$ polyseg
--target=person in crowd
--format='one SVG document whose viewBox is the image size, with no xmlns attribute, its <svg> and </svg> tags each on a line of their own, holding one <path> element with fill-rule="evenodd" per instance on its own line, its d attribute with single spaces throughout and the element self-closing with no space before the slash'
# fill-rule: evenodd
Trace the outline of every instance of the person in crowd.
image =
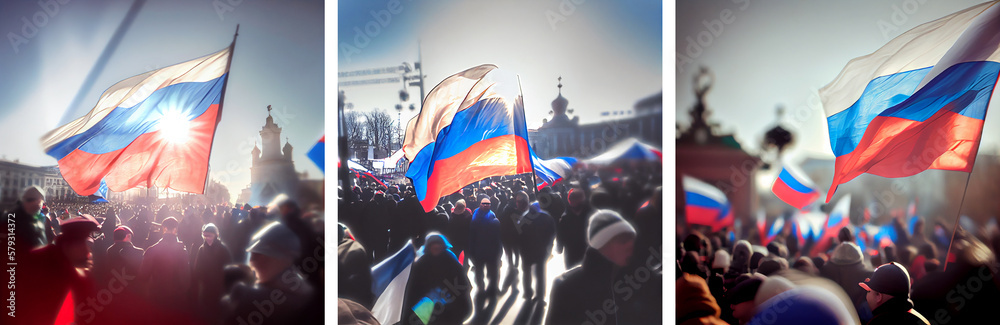
<svg viewBox="0 0 1000 325">
<path fill-rule="evenodd" d="M 922 279 L 913 283 L 910 297 L 916 310 L 938 323 L 971 324 L 981 322 L 994 316 L 997 304 L 1000 299 L 1000 278 L 997 271 L 996 252 L 991 252 L 989 247 L 960 228 L 955 235 L 955 241 L 951 250 L 951 258 L 945 258 L 941 263 L 941 271 L 928 272 Z"/>
<path fill-rule="evenodd" d="M 852 242 L 845 242 L 839 244 L 834 250 L 833 254 L 829 260 L 820 271 L 820 275 L 835 282 L 847 293 L 859 315 L 859 318 L 863 321 L 869 319 L 868 315 L 872 309 L 866 303 L 865 297 L 866 292 L 856 285 L 866 278 L 870 277 L 872 271 L 866 267 L 863 260 L 864 256 L 858 246 Z"/>
<path fill-rule="evenodd" d="M 43 189 L 37 186 L 30 186 L 23 191 L 19 201 L 16 203 L 17 207 L 11 213 L 14 218 L 14 226 L 16 230 L 14 247 L 16 256 L 27 256 L 31 250 L 50 244 L 50 238 L 47 237 L 45 226 L 44 215 L 40 212 L 45 203 L 45 193 Z"/>
<path fill-rule="evenodd" d="M 475 279 L 479 294 L 477 294 L 477 312 L 483 309 L 483 305 L 478 302 L 487 300 L 492 304 L 496 302 L 499 286 L 499 265 L 501 260 L 502 242 L 500 235 L 500 222 L 495 216 L 491 209 L 492 203 L 489 198 L 483 198 L 478 209 L 474 212 L 469 231 L 469 255 L 471 260 L 475 265 Z M 489 285 L 484 284 L 484 272 L 489 278 Z M 479 299 L 483 296 L 487 299 Z"/>
<path fill-rule="evenodd" d="M 578 188 L 574 188 L 569 191 L 568 197 L 568 207 L 558 221 L 557 238 L 557 251 L 563 254 L 566 270 L 582 262 L 584 253 L 587 247 L 586 234 L 587 219 L 593 211 L 583 190 Z"/>
<path fill-rule="evenodd" d="M 255 233 L 247 250 L 250 255 L 249 266 L 256 275 L 257 281 L 251 286 L 236 284 L 222 302 L 224 313 L 223 324 L 247 324 L 252 321 L 256 324 L 321 324 L 323 320 L 322 305 L 315 291 L 294 263 L 301 253 L 301 241 L 291 229 L 279 222 L 275 221 L 268 224 Z M 262 307 L 271 312 L 268 317 L 253 318 L 255 314 L 259 314 Z M 281 297 L 279 302 L 273 297 Z"/>
<path fill-rule="evenodd" d="M 520 214 L 520 219 L 518 224 L 522 258 L 522 280 L 523 297 L 527 300 L 533 300 L 543 301 L 546 296 L 546 263 L 551 254 L 556 232 L 556 226 L 555 221 L 547 212 L 533 208 L 529 201 L 528 193 L 520 192 L 515 197 L 516 213 Z"/>
<path fill-rule="evenodd" d="M 707 286 L 704 280 L 700 277 L 685 273 L 676 280 L 677 314 L 677 325 L 705 325 L 728 324 L 720 318 L 720 310 L 717 301 L 713 296 L 709 294 Z"/>
<path fill-rule="evenodd" d="M 466 260 L 469 254 L 470 228 L 473 215 L 472 210 L 467 208 L 465 200 L 459 199 L 455 204 L 454 208 L 450 212 L 450 216 L 447 227 L 448 228 L 447 235 L 454 247 L 455 252 L 459 255 L 460 262 L 467 270 L 469 265 Z M 499 235 L 499 230 L 496 231 Z"/>
<path fill-rule="evenodd" d="M 813 260 L 806 256 L 802 256 L 796 259 L 792 267 L 793 268 L 804 273 L 814 276 L 818 276 L 819 272 L 813 263 Z"/>
<path fill-rule="evenodd" d="M 741 240 L 736 242 L 733 248 L 732 258 L 727 272 L 723 274 L 725 288 L 729 289 L 736 285 L 736 278 L 743 274 L 749 273 L 752 251 L 751 244 L 745 240 Z"/>
<path fill-rule="evenodd" d="M 366 251 L 364 247 L 354 240 L 350 230 L 344 224 L 338 224 L 339 233 L 338 260 L 338 297 L 351 300 L 369 309 L 373 307 L 374 303 L 374 295 L 371 288 L 372 284 L 371 268 L 373 263 L 372 258 Z"/>
<path fill-rule="evenodd" d="M 162 236 L 160 240 L 145 251 L 138 279 L 147 285 L 149 299 L 151 303 L 165 310 L 189 310 L 189 305 L 185 295 L 191 283 L 191 275 L 189 255 L 183 243 L 178 240 L 177 235 L 179 223 L 174 217 L 168 217 L 161 222 Z"/>
<path fill-rule="evenodd" d="M 891 262 L 880 266 L 874 270 L 872 276 L 857 284 L 867 292 L 866 299 L 872 310 L 873 318 L 866 324 L 870 325 L 889 324 L 914 324 L 929 325 L 929 321 L 913 308 L 913 302 L 909 299 L 910 289 L 910 278 L 908 273 L 902 265 L 896 262 Z"/>
<path fill-rule="evenodd" d="M 202 234 L 204 241 L 197 251 L 194 266 L 193 287 L 198 300 L 198 305 L 202 310 L 203 317 L 210 320 L 214 320 L 212 315 L 220 308 L 220 300 L 224 294 L 223 272 L 225 266 L 231 263 L 232 259 L 228 247 L 219 240 L 219 229 L 214 223 L 208 223 L 202 227 Z"/>
<path fill-rule="evenodd" d="M 138 275 L 143 258 L 144 250 L 133 245 L 132 241 L 133 231 L 127 226 L 118 226 L 113 232 L 114 244 L 109 247 L 106 252 L 109 268 L 114 272 L 116 271 L 126 276 L 132 277 Z"/>
<path fill-rule="evenodd" d="M 467 274 L 459 263 L 454 253 L 448 249 L 450 245 L 445 237 L 439 233 L 433 232 L 425 236 L 425 244 L 421 249 L 422 254 L 413 264 L 409 279 L 407 283 L 406 296 L 403 303 L 404 309 L 402 320 L 403 324 L 460 324 L 472 313 L 471 288 Z M 427 302 L 428 308 L 420 308 L 423 302 Z M 429 308 L 430 312 L 420 312 Z"/>
<path fill-rule="evenodd" d="M 338 301 L 338 310 L 337 324 L 376 325 L 381 325 L 368 308 L 360 304 L 349 299 L 339 298 Z"/>
<path fill-rule="evenodd" d="M 661 324 L 661 289 L 662 280 L 661 271 L 650 265 L 635 271 L 648 273 L 648 280 L 644 282 L 632 278 L 628 281 L 630 274 L 623 274 L 622 269 L 628 265 L 632 256 L 636 234 L 635 229 L 617 212 L 610 210 L 597 210 L 590 218 L 588 226 L 588 247 L 581 265 L 563 273 L 554 282 L 546 317 L 546 324 L 582 324 L 588 322 L 610 324 Z M 700 283 L 691 295 L 702 297 L 714 306 L 714 319 L 718 319 L 719 309 L 711 295 L 704 280 L 692 280 L 686 275 L 685 281 Z M 628 286 L 614 290 L 617 281 Z M 689 301 L 692 299 L 680 298 L 680 292 L 678 301 Z"/>
<path fill-rule="evenodd" d="M 501 214 L 497 216 L 501 226 L 500 230 L 502 246 L 507 259 L 508 271 L 507 275 L 502 286 L 502 293 L 506 293 L 507 289 L 513 287 L 516 292 L 517 288 L 515 282 L 518 276 L 519 264 L 522 259 L 520 237 L 520 233 L 518 225 L 521 215 L 520 213 L 516 212 L 515 200 L 510 200 L 502 210 Z"/>
<path fill-rule="evenodd" d="M 55 238 L 55 242 L 32 250 L 20 264 L 24 266 L 16 275 L 20 277 L 18 281 L 17 301 L 16 320 L 24 324 L 55 324 L 65 299 L 70 298 L 74 301 L 83 302 L 94 298 L 96 290 L 92 273 L 91 246 L 93 242 L 92 234 L 100 230 L 97 220 L 88 214 L 65 221 L 62 225 L 62 233 Z M 96 310 L 88 309 L 73 314 L 73 320 L 78 324 L 93 322 L 97 318 Z M 25 212 L 30 212 L 32 200 L 23 200 L 27 202 Z M 28 193 L 28 199 L 39 199 L 38 194 Z"/>
</svg>

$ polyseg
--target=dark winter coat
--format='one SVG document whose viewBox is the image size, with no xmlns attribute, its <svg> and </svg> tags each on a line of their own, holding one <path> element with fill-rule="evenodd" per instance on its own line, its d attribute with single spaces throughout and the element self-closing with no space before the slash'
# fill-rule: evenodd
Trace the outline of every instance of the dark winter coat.
<svg viewBox="0 0 1000 325">
<path fill-rule="evenodd" d="M 873 310 L 874 317 L 866 324 L 871 325 L 905 325 L 909 324 L 918 325 L 929 325 L 928 320 L 915 310 L 911 301 L 905 298 L 899 297 L 894 297 Z"/>
<path fill-rule="evenodd" d="M 183 244 L 178 240 L 176 235 L 170 234 L 164 234 L 161 240 L 147 249 L 144 255 L 140 271 L 139 280 L 145 282 L 149 291 L 150 301 L 155 304 L 169 306 L 182 306 L 185 299 L 185 294 L 191 283 L 191 271 L 189 263 L 189 255 Z"/>
<path fill-rule="evenodd" d="M 194 278 L 195 292 L 199 298 L 200 306 L 212 310 L 217 310 L 218 303 L 224 294 L 224 276 L 223 271 L 225 266 L 231 263 L 232 259 L 228 248 L 221 242 L 216 239 L 211 246 L 204 242 L 198 249 L 194 267 Z"/>
<path fill-rule="evenodd" d="M 453 246 L 453 251 L 459 253 L 468 249 L 470 238 L 470 229 L 472 218 L 472 212 L 467 208 L 462 211 L 452 211 L 448 225 L 447 237 Z"/>
<path fill-rule="evenodd" d="M 372 258 L 361 244 L 351 238 L 345 237 L 340 241 L 338 249 L 338 297 L 352 300 L 364 306 L 370 310 L 374 304 L 374 299 L 372 289 L 372 278 L 371 274 Z"/>
<path fill-rule="evenodd" d="M 557 235 L 557 245 L 562 248 L 566 266 L 569 268 L 582 262 L 584 254 L 588 246 L 587 237 L 587 233 L 588 219 L 594 210 L 587 204 L 579 213 L 575 212 L 572 208 L 568 208 L 563 214 L 558 222 Z"/>
<path fill-rule="evenodd" d="M 144 250 L 136 247 L 130 242 L 122 241 L 115 243 L 110 247 L 106 251 L 109 270 L 112 272 L 116 271 L 124 275 L 132 277 L 138 275 L 143 258 Z"/>
<path fill-rule="evenodd" d="M 464 269 L 451 254 L 444 252 L 436 257 L 428 254 L 417 259 L 412 266 L 412 270 L 408 281 L 403 308 L 402 324 L 423 324 L 411 309 L 424 297 L 433 291 L 439 290 L 444 293 L 446 303 L 441 306 L 435 306 L 435 313 L 431 316 L 429 324 L 460 324 L 471 314 L 472 308 L 471 292 L 472 286 Z"/>
<path fill-rule="evenodd" d="M 872 276 L 872 270 L 867 268 L 864 264 L 861 256 L 857 254 L 857 251 L 838 246 L 829 262 L 825 264 L 823 268 L 820 272 L 821 276 L 829 279 L 835 282 L 843 288 L 852 301 L 856 310 L 862 310 L 867 307 L 862 306 L 866 301 L 867 292 L 857 284 Z"/>
<path fill-rule="evenodd" d="M 587 249 L 582 264 L 564 273 L 555 279 L 552 289 L 546 324 L 582 324 L 587 322 L 596 323 L 604 317 L 603 324 L 662 324 L 662 275 L 660 270 L 647 268 L 635 271 L 642 273 L 624 274 L 611 262 L 594 249 Z M 608 313 L 608 309 L 615 311 Z"/>
<path fill-rule="evenodd" d="M 553 243 L 556 233 L 556 224 L 554 219 L 547 213 L 543 211 L 530 208 L 528 214 L 521 218 L 519 225 L 520 230 L 519 234 L 520 242 L 522 246 L 521 250 L 523 261 L 534 262 L 545 262 L 551 254 Z"/>
<path fill-rule="evenodd" d="M 501 235 L 501 223 L 489 209 L 483 209 L 481 208 L 476 210 L 469 229 L 469 248 L 468 257 L 477 263 L 496 260 L 500 258 L 502 250 Z"/>
</svg>

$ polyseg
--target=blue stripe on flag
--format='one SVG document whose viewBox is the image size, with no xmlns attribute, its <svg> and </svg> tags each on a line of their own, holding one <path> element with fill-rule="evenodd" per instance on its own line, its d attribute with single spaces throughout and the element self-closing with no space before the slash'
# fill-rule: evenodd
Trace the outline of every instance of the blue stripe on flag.
<svg viewBox="0 0 1000 325">
<path fill-rule="evenodd" d="M 414 262 L 415 256 L 414 246 L 411 241 L 404 247 L 390 257 L 384 260 L 372 268 L 372 290 L 376 299 L 383 293 L 392 280 L 396 278 L 403 270 Z"/>
</svg>

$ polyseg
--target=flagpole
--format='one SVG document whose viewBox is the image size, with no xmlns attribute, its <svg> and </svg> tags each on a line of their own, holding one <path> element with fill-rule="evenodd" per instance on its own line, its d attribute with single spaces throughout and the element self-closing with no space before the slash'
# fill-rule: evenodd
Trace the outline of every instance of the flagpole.
<svg viewBox="0 0 1000 325">
<path fill-rule="evenodd" d="M 536 200 L 538 199 L 537 176 L 536 178 L 533 159 L 531 152 L 530 140 L 526 138 L 525 140 L 528 145 L 529 150 L 528 151 L 529 161 L 531 165 L 532 169 L 531 176 L 532 174 L 532 183 L 531 187 L 536 196 Z M 519 91 L 519 95 L 521 98 L 522 108 L 522 113 L 524 113 L 524 107 L 523 91 L 521 86 L 520 77 L 521 76 L 517 75 Z M 526 124 L 525 126 L 525 131 L 527 131 Z M 525 121 L 526 119 L 526 113 L 525 115 Z"/>
<path fill-rule="evenodd" d="M 951 253 L 951 248 L 952 248 L 957 230 L 960 225 L 959 223 L 961 216 L 961 211 L 963 206 L 971 176 L 972 172 L 974 169 L 975 158 L 974 156 L 973 165 L 973 169 L 968 173 L 967 180 L 965 186 L 958 210 L 956 214 L 955 223 L 953 227 L 953 233 L 950 241 L 948 250 L 945 256 L 943 271 L 947 270 L 948 263 L 948 259 Z"/>
<path fill-rule="evenodd" d="M 212 140 L 209 149 L 208 159 L 209 163 L 207 163 L 205 181 L 201 194 L 204 194 L 207 189 L 209 181 L 210 165 L 212 150 L 211 148 L 214 147 L 214 140 L 217 133 L 217 129 L 222 117 L 227 88 L 230 77 L 231 70 L 230 69 L 235 50 L 235 45 L 238 35 L 239 25 L 238 23 L 233 38 L 233 40 L 229 48 L 229 54 L 226 66 L 226 75 L 220 95 L 219 105 L 216 118 L 214 132 L 212 134 Z"/>
</svg>

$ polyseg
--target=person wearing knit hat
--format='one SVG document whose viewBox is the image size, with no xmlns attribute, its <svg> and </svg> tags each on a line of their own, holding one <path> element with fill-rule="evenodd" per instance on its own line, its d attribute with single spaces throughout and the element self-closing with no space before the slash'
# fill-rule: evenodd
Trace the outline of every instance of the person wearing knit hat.
<svg viewBox="0 0 1000 325">
<path fill-rule="evenodd" d="M 632 253 L 632 248 L 636 235 L 635 229 L 619 214 L 612 210 L 603 210 L 598 210 L 591 216 L 588 228 L 588 242 L 589 246 L 598 250 L 609 260 L 619 266 L 625 266 Z"/>
<path fill-rule="evenodd" d="M 589 246 L 585 252 L 582 264 L 565 272 L 554 281 L 546 320 L 546 324 L 581 324 L 585 323 L 650 324 L 661 323 L 662 311 L 662 275 L 660 269 L 646 262 L 634 270 L 628 264 L 637 233 L 622 216 L 612 210 L 596 210 L 590 218 L 587 234 Z M 712 299 L 705 281 L 701 279 L 702 294 Z M 714 309 L 716 320 L 720 312 L 717 304 Z"/>
<path fill-rule="evenodd" d="M 858 246 L 852 242 L 839 243 L 834 250 L 828 262 L 826 262 L 820 271 L 820 275 L 837 283 L 850 298 L 862 321 L 867 320 L 870 309 L 865 303 L 866 292 L 856 284 L 870 276 L 872 271 L 864 265 L 864 256 Z"/>
<path fill-rule="evenodd" d="M 730 265 L 731 259 L 729 254 L 724 250 L 719 249 L 715 253 L 714 258 L 712 264 L 712 270 L 721 270 L 717 273 L 721 274 L 725 274 L 728 270 Z"/>
</svg>

